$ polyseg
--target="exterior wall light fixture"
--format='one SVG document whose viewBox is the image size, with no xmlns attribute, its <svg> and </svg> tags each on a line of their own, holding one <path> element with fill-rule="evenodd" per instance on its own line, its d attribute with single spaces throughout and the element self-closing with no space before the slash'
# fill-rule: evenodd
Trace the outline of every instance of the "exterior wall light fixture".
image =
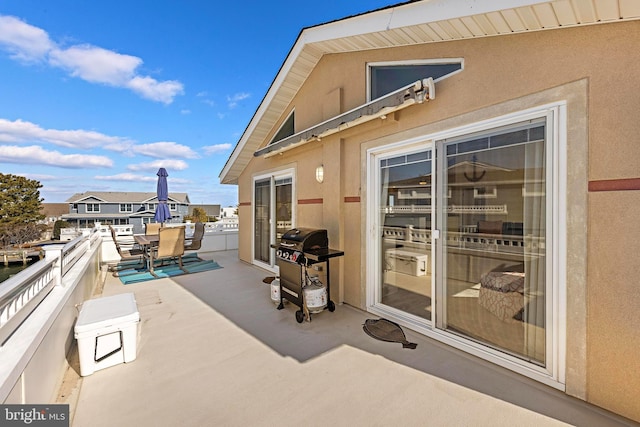
<svg viewBox="0 0 640 427">
<path fill-rule="evenodd" d="M 324 172 L 323 165 L 321 165 L 317 167 L 315 171 L 315 176 L 318 183 L 322 183 L 324 179 Z"/>
</svg>

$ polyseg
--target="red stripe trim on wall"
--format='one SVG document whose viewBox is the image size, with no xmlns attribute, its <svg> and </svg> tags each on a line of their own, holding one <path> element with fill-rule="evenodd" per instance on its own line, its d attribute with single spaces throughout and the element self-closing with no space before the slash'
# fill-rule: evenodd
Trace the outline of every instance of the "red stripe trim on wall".
<svg viewBox="0 0 640 427">
<path fill-rule="evenodd" d="M 629 179 L 620 179 L 608 180 L 590 181 L 588 185 L 588 191 L 592 192 L 609 191 L 619 191 L 636 190 L 640 190 L 640 178 L 633 178 Z"/>
<path fill-rule="evenodd" d="M 239 206 L 251 206 L 251 202 L 241 202 L 240 201 Z"/>
<path fill-rule="evenodd" d="M 360 196 L 353 196 L 351 197 L 344 197 L 344 202 L 347 203 L 359 203 L 360 201 Z"/>
<path fill-rule="evenodd" d="M 323 199 L 321 198 L 317 198 L 315 199 L 298 199 L 298 204 L 321 204 L 323 203 Z"/>
</svg>

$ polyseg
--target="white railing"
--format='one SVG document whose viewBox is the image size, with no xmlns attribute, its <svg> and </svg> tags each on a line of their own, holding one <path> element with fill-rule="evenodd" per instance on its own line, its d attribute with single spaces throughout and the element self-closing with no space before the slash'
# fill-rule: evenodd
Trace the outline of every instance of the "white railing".
<svg viewBox="0 0 640 427">
<path fill-rule="evenodd" d="M 39 261 L 0 284 L 0 347 L 5 341 L 31 312 L 46 296 L 54 286 L 62 284 L 62 278 L 78 261 L 88 250 L 98 244 L 99 234 L 95 232 L 83 235 L 64 245 L 54 245 L 44 246 L 45 258 Z"/>
<path fill-rule="evenodd" d="M 96 228 L 91 230 L 87 229 L 82 230 L 82 236 L 78 237 L 64 245 L 53 245 L 45 246 L 46 258 L 39 261 L 4 282 L 0 286 L 0 345 L 14 332 L 16 327 L 27 317 L 32 309 L 51 291 L 52 287 L 62 283 L 62 277 L 69 272 L 82 256 L 91 248 L 95 246 L 100 238 L 111 238 L 109 227 L 96 224 Z M 237 249 L 237 224 L 222 222 L 214 222 L 205 224 L 205 233 L 203 250 L 222 250 Z M 114 225 L 117 237 L 133 236 L 133 225 Z M 196 224 L 186 223 L 187 235 L 192 235 Z M 172 227 L 183 224 L 171 224 Z"/>
<path fill-rule="evenodd" d="M 57 260 L 49 258 L 40 261 L 3 282 L 0 286 L 0 347 L 20 324 L 49 292 L 56 283 L 55 264 Z"/>
<path fill-rule="evenodd" d="M 82 235 L 66 244 L 44 245 L 45 257 L 0 284 L 0 403 L 23 403 L 31 401 L 47 402 L 59 385 L 59 381 L 64 370 L 67 352 L 72 343 L 68 338 L 77 314 L 76 306 L 90 297 L 98 281 L 102 241 L 99 229 L 83 231 Z"/>
<path fill-rule="evenodd" d="M 78 307 L 92 295 L 101 278 L 101 265 L 109 260 L 109 245 L 113 246 L 109 227 L 97 223 L 95 228 L 80 230 L 82 235 L 65 244 L 48 245 L 44 247 L 45 257 L 4 282 L 0 283 L 0 403 L 47 402 L 58 387 L 67 364 L 66 357 L 73 343 L 69 338 L 77 317 Z M 238 227 L 226 222 L 208 223 L 203 241 L 201 252 L 238 249 Z M 133 236 L 133 225 L 115 226 L 117 234 Z M 192 231 L 196 224 L 184 224 Z"/>
<path fill-rule="evenodd" d="M 205 223 L 205 231 L 199 252 L 210 252 L 232 250 L 238 249 L 238 225 L 237 220 L 223 220 L 215 222 L 209 222 Z M 165 225 L 169 227 L 185 226 L 185 237 L 190 238 L 195 230 L 195 223 L 172 223 Z"/>
</svg>

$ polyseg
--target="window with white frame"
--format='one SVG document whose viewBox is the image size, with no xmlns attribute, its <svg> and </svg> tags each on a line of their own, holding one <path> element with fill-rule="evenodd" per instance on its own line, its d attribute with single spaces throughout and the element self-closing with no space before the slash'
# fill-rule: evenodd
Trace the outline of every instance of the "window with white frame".
<svg viewBox="0 0 640 427">
<path fill-rule="evenodd" d="M 87 203 L 86 206 L 86 212 L 91 212 L 96 213 L 100 212 L 100 204 L 96 203 Z"/>
<path fill-rule="evenodd" d="M 119 211 L 124 213 L 133 212 L 133 204 L 129 203 L 121 203 L 119 206 Z"/>
</svg>

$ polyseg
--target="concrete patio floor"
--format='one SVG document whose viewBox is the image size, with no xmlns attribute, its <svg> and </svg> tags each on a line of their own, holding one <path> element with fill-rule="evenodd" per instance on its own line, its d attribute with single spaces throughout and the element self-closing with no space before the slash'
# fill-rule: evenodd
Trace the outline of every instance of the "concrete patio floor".
<svg viewBox="0 0 640 427">
<path fill-rule="evenodd" d="M 347 305 L 338 305 L 334 313 L 326 311 L 312 316 L 312 322 L 297 323 L 294 314 L 296 307 L 290 304 L 283 310 L 278 311 L 270 298 L 270 287 L 261 280 L 271 273 L 238 261 L 237 251 L 200 254 L 203 258 L 215 259 L 223 269 L 124 286 L 118 279 L 107 274 L 101 297 L 132 291 L 135 295 L 141 317 L 137 359 L 131 363 L 116 365 L 80 379 L 77 357 L 70 357 L 70 368 L 58 402 L 71 404 L 72 425 L 76 427 L 121 426 L 310 426 L 319 425 L 356 426 L 552 426 L 560 425 L 597 426 L 636 425 L 629 421 L 553 389 L 471 356 L 404 328 L 408 340 L 419 344 L 415 350 L 403 349 L 400 344 L 376 341 L 361 330 L 365 319 L 377 317 Z"/>
</svg>

